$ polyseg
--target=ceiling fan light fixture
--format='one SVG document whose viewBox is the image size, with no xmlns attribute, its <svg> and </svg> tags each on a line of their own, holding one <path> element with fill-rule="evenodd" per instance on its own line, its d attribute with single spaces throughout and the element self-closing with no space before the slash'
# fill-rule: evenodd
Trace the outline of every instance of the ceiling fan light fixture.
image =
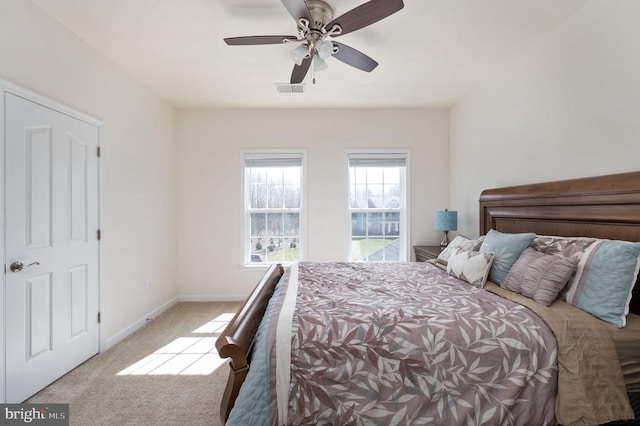
<svg viewBox="0 0 640 426">
<path fill-rule="evenodd" d="M 294 49 L 290 52 L 290 55 L 294 62 L 299 66 L 301 65 L 304 59 L 308 54 L 308 48 L 306 44 L 300 44 L 299 46 Z"/>
<path fill-rule="evenodd" d="M 317 52 L 319 57 L 324 60 L 330 57 L 333 53 L 333 43 L 329 40 L 325 39 L 320 42 L 319 43 L 317 47 Z"/>
<path fill-rule="evenodd" d="M 314 71 L 322 71 L 327 69 L 328 67 L 326 61 L 319 56 L 315 56 L 314 59 Z"/>
</svg>

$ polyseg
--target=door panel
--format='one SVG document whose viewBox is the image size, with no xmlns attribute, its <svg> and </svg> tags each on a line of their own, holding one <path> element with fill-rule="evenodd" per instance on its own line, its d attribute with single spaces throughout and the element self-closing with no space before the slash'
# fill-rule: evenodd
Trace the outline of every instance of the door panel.
<svg viewBox="0 0 640 426">
<path fill-rule="evenodd" d="M 87 265 L 82 265 L 68 269 L 68 279 L 71 303 L 70 310 L 70 337 L 72 338 L 88 331 L 88 314 L 89 310 L 88 301 L 88 296 Z"/>
<path fill-rule="evenodd" d="M 98 127 L 12 94 L 6 94 L 6 263 L 21 262 L 26 266 L 20 271 L 6 273 L 6 402 L 21 402 L 99 351 L 98 316 L 98 287 L 99 246 L 95 235 L 98 225 L 98 161 L 96 153 L 98 142 Z"/>
<path fill-rule="evenodd" d="M 70 135 L 69 142 L 70 161 L 69 166 L 70 222 L 70 240 L 76 242 L 87 242 L 87 220 L 88 204 L 87 183 L 88 159 L 87 144 Z"/>
<path fill-rule="evenodd" d="M 52 350 L 53 331 L 51 313 L 52 295 L 52 280 L 50 274 L 44 274 L 25 280 L 25 284 L 27 307 L 26 313 L 27 323 L 27 336 L 29 337 L 27 355 L 28 360 L 44 353 Z"/>
<path fill-rule="evenodd" d="M 24 171 L 25 187 L 26 192 L 25 197 L 25 218 L 27 238 L 27 249 L 34 249 L 46 247 L 50 247 L 52 234 L 51 192 L 52 188 L 51 175 L 52 151 L 51 146 L 52 132 L 50 127 L 25 127 L 25 160 L 26 166 Z"/>
</svg>

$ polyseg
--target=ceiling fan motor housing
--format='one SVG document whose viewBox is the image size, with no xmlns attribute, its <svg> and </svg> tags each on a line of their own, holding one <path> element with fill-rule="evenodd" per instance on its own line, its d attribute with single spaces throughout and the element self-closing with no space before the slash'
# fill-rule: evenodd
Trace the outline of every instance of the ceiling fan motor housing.
<svg viewBox="0 0 640 426">
<path fill-rule="evenodd" d="M 323 28 L 325 25 L 333 20 L 334 14 L 333 10 L 325 1 L 321 0 L 306 0 L 307 7 L 314 21 L 313 27 L 318 28 Z"/>
</svg>

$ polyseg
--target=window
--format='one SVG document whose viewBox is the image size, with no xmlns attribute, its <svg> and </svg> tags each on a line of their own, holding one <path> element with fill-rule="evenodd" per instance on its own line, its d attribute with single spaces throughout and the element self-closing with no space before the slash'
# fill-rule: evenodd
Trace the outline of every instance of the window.
<svg viewBox="0 0 640 426">
<path fill-rule="evenodd" d="M 407 153 L 355 153 L 348 153 L 349 183 L 349 204 L 351 228 L 350 245 L 350 261 L 405 261 L 407 257 L 407 204 L 406 200 L 407 186 Z"/>
<path fill-rule="evenodd" d="M 302 260 L 303 235 L 301 231 L 303 198 L 303 153 L 277 153 L 243 153 L 244 180 L 245 240 L 243 251 L 244 265 L 252 265 L 268 263 L 288 263 Z"/>
</svg>

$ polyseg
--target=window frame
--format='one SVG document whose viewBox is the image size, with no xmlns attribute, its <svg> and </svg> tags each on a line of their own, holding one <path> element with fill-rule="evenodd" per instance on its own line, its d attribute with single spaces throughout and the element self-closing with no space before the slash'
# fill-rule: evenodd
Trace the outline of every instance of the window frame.
<svg viewBox="0 0 640 426">
<path fill-rule="evenodd" d="M 410 177 L 410 149 L 346 149 L 345 154 L 346 200 L 347 234 L 346 249 L 348 261 L 353 262 L 371 262 L 366 260 L 358 261 L 352 259 L 352 214 L 356 211 L 364 211 L 372 213 L 381 212 L 389 212 L 390 210 L 384 208 L 368 209 L 353 209 L 351 206 L 351 181 L 349 160 L 354 157 L 363 159 L 368 158 L 374 159 L 377 158 L 383 159 L 385 155 L 391 158 L 404 158 L 405 163 L 403 193 L 402 201 L 404 205 L 400 210 L 400 228 L 399 237 L 401 241 L 400 250 L 399 261 L 404 262 L 410 260 L 410 246 L 411 242 L 410 225 L 411 216 L 410 213 L 410 196 L 411 192 Z"/>
<path fill-rule="evenodd" d="M 244 149 L 240 151 L 241 185 L 241 212 L 242 216 L 241 225 L 241 232 L 242 240 L 240 246 L 240 266 L 244 268 L 267 268 L 273 263 L 280 263 L 284 265 L 289 265 L 296 262 L 286 262 L 282 261 L 274 262 L 251 262 L 251 221 L 250 217 L 251 211 L 249 204 L 251 193 L 248 187 L 246 160 L 251 158 L 262 159 L 274 159 L 290 157 L 290 158 L 301 157 L 300 206 L 298 210 L 299 214 L 299 236 L 297 244 L 298 252 L 298 261 L 304 261 L 306 255 L 307 241 L 306 210 L 307 154 L 306 149 Z M 264 213 L 272 213 L 271 208 Z M 283 209 L 272 209 L 274 210 L 285 210 Z"/>
</svg>

